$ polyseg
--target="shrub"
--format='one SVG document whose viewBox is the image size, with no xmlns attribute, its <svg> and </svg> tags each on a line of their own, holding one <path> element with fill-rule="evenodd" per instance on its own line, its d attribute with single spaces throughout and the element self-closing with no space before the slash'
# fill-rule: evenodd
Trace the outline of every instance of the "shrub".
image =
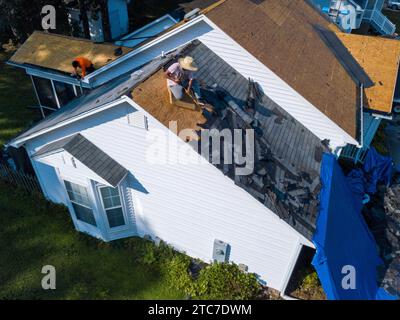
<svg viewBox="0 0 400 320">
<path fill-rule="evenodd" d="M 240 270 L 236 264 L 220 263 L 216 263 L 208 266 L 202 269 L 197 279 L 193 279 L 189 272 L 191 260 L 188 256 L 180 255 L 171 259 L 167 265 L 167 278 L 169 285 L 182 291 L 189 296 L 200 299 L 219 299 L 217 300 L 227 299 L 244 300 L 256 298 L 260 294 L 261 287 L 255 275 L 244 273 Z"/>
<path fill-rule="evenodd" d="M 320 287 L 321 286 L 320 281 L 316 272 L 315 271 L 308 273 L 304 278 L 301 285 L 301 287 L 305 290 L 315 290 L 315 289 Z"/>
<path fill-rule="evenodd" d="M 189 273 L 189 267 L 192 259 L 187 256 L 181 254 L 175 256 L 166 263 L 166 276 L 168 284 L 171 288 L 175 288 L 183 292 L 187 295 L 192 296 L 196 295 L 195 283 Z"/>
<path fill-rule="evenodd" d="M 219 263 L 215 263 L 203 269 L 200 273 L 197 283 L 197 296 L 207 299 L 224 299 L 245 300 L 255 298 L 260 293 L 261 287 L 255 275 L 253 274 L 242 272 L 236 264 Z"/>
</svg>

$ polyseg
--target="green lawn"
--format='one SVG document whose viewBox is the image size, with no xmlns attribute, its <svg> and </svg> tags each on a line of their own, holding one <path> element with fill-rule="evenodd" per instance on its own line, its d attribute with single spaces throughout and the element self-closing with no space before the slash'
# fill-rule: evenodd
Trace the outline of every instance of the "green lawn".
<svg viewBox="0 0 400 320">
<path fill-rule="evenodd" d="M 107 243 L 102 242 L 75 231 L 66 209 L 52 204 L 37 196 L 28 195 L 0 182 L 0 299 L 8 298 L 13 299 L 176 299 L 183 298 L 183 294 L 168 287 L 162 271 L 164 265 L 161 258 L 169 259 L 170 253 L 160 251 L 156 262 L 152 254 L 156 247 L 150 242 L 137 238 Z M 44 265 L 53 265 L 56 269 L 56 290 L 43 290 L 41 286 L 42 277 L 41 270 Z"/>
<path fill-rule="evenodd" d="M 0 51 L 0 147 L 8 140 L 24 129 L 34 121 L 41 118 L 40 112 L 37 110 L 28 109 L 27 106 L 32 106 L 37 104 L 30 78 L 26 75 L 24 71 L 17 68 L 6 65 L 5 62 L 9 57 L 10 55 Z"/>
</svg>

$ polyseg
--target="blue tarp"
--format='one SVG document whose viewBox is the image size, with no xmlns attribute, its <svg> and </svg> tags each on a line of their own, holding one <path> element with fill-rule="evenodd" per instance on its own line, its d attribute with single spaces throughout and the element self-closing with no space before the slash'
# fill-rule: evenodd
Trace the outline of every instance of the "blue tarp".
<svg viewBox="0 0 400 320">
<path fill-rule="evenodd" d="M 366 193 L 376 193 L 378 181 L 388 185 L 389 185 L 392 177 L 393 169 L 393 162 L 391 157 L 382 156 L 377 152 L 375 148 L 371 147 L 364 161 L 363 170 L 366 177 Z"/>
<path fill-rule="evenodd" d="M 364 300 L 372 300 L 395 299 L 377 285 L 377 268 L 382 262 L 378 255 L 376 243 L 365 222 L 361 212 L 362 193 L 364 178 L 361 171 L 352 172 L 353 177 L 347 179 L 334 156 L 330 154 L 324 154 L 321 171 L 322 188 L 320 196 L 320 211 L 317 222 L 317 230 L 313 238 L 317 250 L 312 262 L 318 274 L 327 297 L 332 300 L 344 299 L 349 300 L 357 299 Z M 355 268 L 355 289 L 344 289 L 341 282 L 347 273 L 342 269 L 346 266 L 351 266 Z M 358 194 L 353 194 L 353 190 L 358 190 Z"/>
</svg>

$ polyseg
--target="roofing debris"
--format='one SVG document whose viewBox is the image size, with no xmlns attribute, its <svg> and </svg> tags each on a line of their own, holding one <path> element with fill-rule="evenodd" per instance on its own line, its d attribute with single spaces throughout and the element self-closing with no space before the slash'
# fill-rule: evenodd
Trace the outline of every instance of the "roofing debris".
<svg viewBox="0 0 400 320">
<path fill-rule="evenodd" d="M 213 106 L 214 112 L 203 110 L 202 123 L 193 123 L 192 129 L 196 130 L 201 138 L 199 127 L 206 129 L 230 130 L 233 136 L 234 129 L 255 129 L 255 151 L 254 172 L 249 175 L 237 175 L 235 169 L 239 166 L 231 161 L 224 161 L 224 152 L 213 153 L 221 159 L 220 163 L 215 164 L 224 174 L 287 222 L 310 240 L 315 230 L 315 223 L 319 208 L 320 172 L 320 164 L 323 152 L 328 152 L 327 148 L 320 140 L 264 94 L 256 83 L 240 75 L 229 65 L 199 41 L 194 41 L 175 57 L 191 55 L 200 69 L 196 77 L 200 81 L 204 98 Z M 147 111 L 164 123 L 166 113 L 175 116 L 177 107 L 170 105 L 166 96 L 159 88 L 166 87 L 165 79 L 157 73 L 133 89 L 133 99 Z M 234 156 L 233 145 L 222 141 L 220 152 L 226 147 L 231 149 Z M 197 143 L 205 143 L 200 140 L 191 142 L 197 151 L 201 149 Z M 187 123 L 185 119 L 178 119 L 178 126 L 183 127 L 182 123 Z M 199 112 L 185 110 L 189 115 L 202 114 Z M 212 162 L 213 150 L 211 149 L 208 161 Z"/>
<path fill-rule="evenodd" d="M 59 140 L 44 146 L 37 153 L 32 156 L 37 157 L 41 157 L 52 154 L 52 153 L 64 150 L 70 154 L 75 158 L 102 178 L 114 187 L 117 187 L 120 182 L 128 173 L 127 169 L 126 169 L 87 139 L 80 134 L 75 134 L 75 135 Z"/>
<path fill-rule="evenodd" d="M 383 259 L 384 263 L 383 267 L 379 269 L 380 279 L 384 288 L 391 294 L 400 296 L 400 232 L 400 177 L 399 175 L 393 179 L 392 186 L 388 188 L 380 187 L 377 195 L 371 199 L 371 203 L 366 206 L 363 211 L 370 229 L 376 240 L 380 251 L 380 255 Z"/>
<path fill-rule="evenodd" d="M 131 48 L 121 47 L 106 43 L 96 43 L 90 40 L 43 32 L 35 31 L 16 52 L 10 59 L 10 62 L 24 65 L 34 65 L 71 74 L 72 70 L 71 62 L 78 56 L 83 56 L 92 61 L 96 70 L 119 58 L 132 50 Z M 121 49 L 123 54 L 114 54 Z"/>
</svg>

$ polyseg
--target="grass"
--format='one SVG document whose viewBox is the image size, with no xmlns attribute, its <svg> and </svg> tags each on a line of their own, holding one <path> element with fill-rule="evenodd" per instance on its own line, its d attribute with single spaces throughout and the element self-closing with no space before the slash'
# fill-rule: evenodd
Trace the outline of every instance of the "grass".
<svg viewBox="0 0 400 320">
<path fill-rule="evenodd" d="M 28 109 L 27 107 L 37 105 L 37 103 L 32 86 L 30 78 L 26 75 L 24 71 L 7 65 L 5 63 L 11 54 L 0 51 L 0 146 L 20 132 L 36 120 L 41 118 L 40 112 L 37 110 Z"/>
<path fill-rule="evenodd" d="M 137 238 L 109 243 L 105 243 L 75 231 L 66 208 L 49 203 L 38 195 L 34 197 L 0 182 L 0 300 L 5 298 L 12 299 L 178 299 L 183 298 L 183 293 L 168 287 L 163 271 L 164 264 L 159 261 L 146 262 L 146 255 L 153 244 L 147 241 Z M 42 290 L 41 285 L 42 276 L 41 270 L 44 265 L 53 265 L 56 269 L 56 290 Z M 123 245 L 128 242 L 129 246 Z"/>
</svg>

